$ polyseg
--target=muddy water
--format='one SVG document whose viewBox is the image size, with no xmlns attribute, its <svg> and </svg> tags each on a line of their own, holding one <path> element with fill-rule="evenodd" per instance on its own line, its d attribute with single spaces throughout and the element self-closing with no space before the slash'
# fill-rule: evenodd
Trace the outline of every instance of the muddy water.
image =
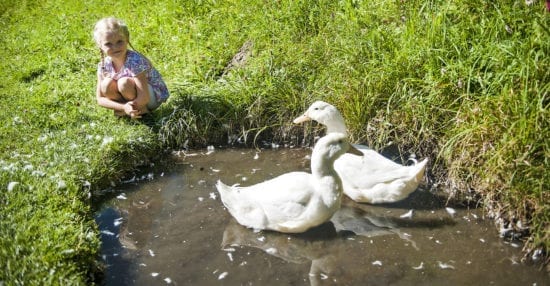
<svg viewBox="0 0 550 286">
<path fill-rule="evenodd" d="M 102 256 L 106 264 L 105 281 L 107 285 L 410 285 L 550 285 L 549 277 L 535 267 L 521 264 L 521 245 L 500 239 L 491 222 L 483 219 L 482 211 L 455 206 L 450 210 L 446 210 L 445 201 L 427 190 L 420 188 L 407 199 L 396 204 L 378 205 L 359 204 L 345 199 L 342 208 L 331 221 L 303 234 L 293 235 L 267 231 L 255 232 L 239 225 L 224 208 L 215 189 L 215 182 L 219 179 L 228 184 L 240 183 L 243 187 L 289 171 L 309 170 L 309 149 L 285 149 L 281 150 L 220 150 L 176 156 L 177 166 L 171 170 L 149 176 L 153 180 L 137 183 L 128 183 L 116 192 L 113 199 L 106 201 L 96 217 L 102 232 Z"/>
</svg>

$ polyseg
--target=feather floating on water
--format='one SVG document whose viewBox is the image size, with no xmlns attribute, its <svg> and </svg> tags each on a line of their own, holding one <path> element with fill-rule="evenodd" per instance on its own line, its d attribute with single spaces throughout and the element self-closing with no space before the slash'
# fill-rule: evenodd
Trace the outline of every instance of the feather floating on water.
<svg viewBox="0 0 550 286">
<path fill-rule="evenodd" d="M 412 218 L 414 214 L 414 210 L 412 209 L 407 212 L 407 213 L 400 215 L 400 218 L 407 218 L 412 219 Z"/>
</svg>

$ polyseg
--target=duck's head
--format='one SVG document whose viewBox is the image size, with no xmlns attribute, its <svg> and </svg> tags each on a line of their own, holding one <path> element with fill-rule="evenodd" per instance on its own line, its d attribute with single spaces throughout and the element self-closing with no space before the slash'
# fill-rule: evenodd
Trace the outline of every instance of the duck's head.
<svg viewBox="0 0 550 286">
<path fill-rule="evenodd" d="M 327 126 L 327 132 L 331 133 L 334 132 L 345 133 L 346 131 L 345 122 L 342 116 L 338 110 L 332 105 L 326 102 L 322 101 L 315 101 L 307 110 L 304 114 L 300 116 L 292 121 L 296 124 L 301 123 L 312 120 L 317 122 L 323 125 Z"/>
<path fill-rule="evenodd" d="M 314 148 L 313 153 L 322 154 L 321 156 L 327 158 L 332 161 L 336 159 L 345 153 L 350 153 L 362 156 L 363 154 L 358 150 L 350 144 L 346 134 L 342 133 L 329 133 L 318 140 Z"/>
</svg>

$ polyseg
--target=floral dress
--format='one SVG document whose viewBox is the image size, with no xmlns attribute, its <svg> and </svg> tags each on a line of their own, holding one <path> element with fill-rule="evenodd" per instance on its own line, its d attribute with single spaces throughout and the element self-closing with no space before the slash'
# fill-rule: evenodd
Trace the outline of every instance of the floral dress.
<svg viewBox="0 0 550 286">
<path fill-rule="evenodd" d="M 153 91 L 158 103 L 166 101 L 169 96 L 169 93 L 167 87 L 160 74 L 152 65 L 146 57 L 137 52 L 132 50 L 128 50 L 126 60 L 123 67 L 119 72 L 115 72 L 115 70 L 110 57 L 105 57 L 103 64 L 101 61 L 98 66 L 98 72 L 102 74 L 104 77 L 108 77 L 117 80 L 123 77 L 134 77 L 145 71 L 148 82 Z"/>
</svg>

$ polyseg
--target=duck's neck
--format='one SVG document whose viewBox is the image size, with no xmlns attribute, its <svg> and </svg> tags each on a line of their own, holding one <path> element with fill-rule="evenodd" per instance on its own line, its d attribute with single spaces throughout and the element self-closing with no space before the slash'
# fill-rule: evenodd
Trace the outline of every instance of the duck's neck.
<svg viewBox="0 0 550 286">
<path fill-rule="evenodd" d="M 348 132 L 347 131 L 343 117 L 339 114 L 337 114 L 331 119 L 333 120 L 327 120 L 327 121 L 323 123 L 326 125 L 327 129 L 327 133 L 342 133 L 346 134 Z"/>
<path fill-rule="evenodd" d="M 334 207 L 338 208 L 340 205 L 343 192 L 342 191 L 342 183 L 340 178 L 334 169 L 333 165 L 334 161 L 330 161 L 329 159 L 320 157 L 316 158 L 312 156 L 311 167 L 312 174 L 318 183 L 317 188 L 318 193 L 326 206 Z"/>
<path fill-rule="evenodd" d="M 337 193 L 341 188 L 341 180 L 334 168 L 334 159 L 330 159 L 325 157 L 312 157 L 311 162 L 311 172 L 314 177 L 318 180 L 325 182 L 320 185 L 324 185 L 330 189 L 334 190 L 335 185 L 340 185 L 336 190 Z"/>
<path fill-rule="evenodd" d="M 338 175 L 334 169 L 334 161 L 330 161 L 330 159 L 323 157 L 312 157 L 311 160 L 311 169 L 312 175 L 313 175 L 320 178 L 321 177 Z"/>
</svg>

